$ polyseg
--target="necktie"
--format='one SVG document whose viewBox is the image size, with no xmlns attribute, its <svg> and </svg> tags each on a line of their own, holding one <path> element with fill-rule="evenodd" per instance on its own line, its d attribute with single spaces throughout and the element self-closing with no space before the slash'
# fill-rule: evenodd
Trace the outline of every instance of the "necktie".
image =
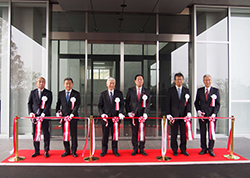
<svg viewBox="0 0 250 178">
<path fill-rule="evenodd" d="M 208 100 L 208 89 L 206 89 L 206 93 L 205 94 L 206 100 Z"/>
<path fill-rule="evenodd" d="M 181 97 L 181 90 L 182 89 L 178 88 L 178 92 L 179 100 Z"/>
<path fill-rule="evenodd" d="M 66 99 L 68 104 L 69 98 L 69 93 L 71 92 L 67 92 Z"/>
<path fill-rule="evenodd" d="M 113 98 L 112 93 L 111 91 L 110 93 L 110 102 L 112 103 Z"/>
<path fill-rule="evenodd" d="M 140 89 L 138 87 L 138 92 L 137 97 L 138 95 L 138 102 L 140 99 Z"/>
</svg>

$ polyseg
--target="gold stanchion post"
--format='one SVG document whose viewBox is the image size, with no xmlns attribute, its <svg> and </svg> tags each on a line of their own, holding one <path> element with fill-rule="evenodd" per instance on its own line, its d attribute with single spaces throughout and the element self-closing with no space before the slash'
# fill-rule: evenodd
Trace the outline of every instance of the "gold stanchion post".
<svg viewBox="0 0 250 178">
<path fill-rule="evenodd" d="M 163 155 L 161 156 L 157 156 L 156 159 L 160 161 L 169 161 L 172 159 L 169 157 L 167 157 Z M 165 128 L 166 123 L 167 125 L 165 114 L 163 117 L 163 126 L 161 127 Z M 163 133 L 162 132 L 162 134 L 163 134 Z M 166 149 L 167 151 L 167 148 Z"/>
<path fill-rule="evenodd" d="M 13 144 L 15 147 L 15 157 L 12 157 L 7 160 L 13 162 L 21 161 L 25 159 L 25 157 L 21 156 L 18 155 L 18 117 L 17 115 L 14 119 L 15 124 L 15 128 L 13 126 L 13 130 L 14 128 L 15 130 L 15 133 L 13 133 L 13 139 L 15 140 L 15 144 Z"/>
<path fill-rule="evenodd" d="M 92 157 L 92 149 L 93 151 L 92 144 L 93 146 L 92 142 L 93 138 L 92 140 L 93 134 L 92 136 L 93 128 L 92 129 L 93 121 L 93 115 L 91 115 L 90 118 L 90 134 L 89 132 L 90 136 L 90 156 L 89 157 L 85 157 L 84 160 L 86 161 L 93 162 L 91 161 L 96 161 L 100 158 L 96 157 Z"/>
<path fill-rule="evenodd" d="M 229 155 L 224 155 L 225 158 L 230 159 L 240 159 L 240 157 L 233 155 L 233 151 L 234 137 L 234 124 L 235 120 L 234 116 L 232 116 L 231 129 L 231 141 L 230 146 L 231 144 L 230 153 Z"/>
</svg>

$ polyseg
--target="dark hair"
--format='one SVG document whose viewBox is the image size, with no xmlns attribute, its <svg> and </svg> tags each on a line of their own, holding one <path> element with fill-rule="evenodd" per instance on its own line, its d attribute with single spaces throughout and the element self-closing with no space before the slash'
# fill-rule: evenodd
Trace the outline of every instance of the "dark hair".
<svg viewBox="0 0 250 178">
<path fill-rule="evenodd" d="M 136 75 L 134 80 L 138 79 L 136 78 L 140 76 L 144 79 L 144 78 L 142 74 L 138 74 Z"/>
<path fill-rule="evenodd" d="M 184 77 L 182 73 L 176 73 L 174 77 L 174 80 L 176 80 L 176 77 L 182 77 L 184 80 Z"/>
<path fill-rule="evenodd" d="M 64 79 L 64 83 L 66 80 L 70 80 L 73 84 L 73 79 L 69 77 L 68 77 Z"/>
</svg>

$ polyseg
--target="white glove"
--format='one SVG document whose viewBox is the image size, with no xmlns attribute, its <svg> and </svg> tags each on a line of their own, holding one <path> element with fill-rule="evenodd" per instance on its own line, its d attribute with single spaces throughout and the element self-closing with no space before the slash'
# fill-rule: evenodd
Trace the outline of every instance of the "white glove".
<svg viewBox="0 0 250 178">
<path fill-rule="evenodd" d="M 102 119 L 107 119 L 108 117 L 108 115 L 107 114 L 103 114 L 101 115 Z"/>
<path fill-rule="evenodd" d="M 35 118 L 35 114 L 34 113 L 30 113 L 30 117 Z"/>
<path fill-rule="evenodd" d="M 216 117 L 216 114 L 212 114 L 211 117 L 214 118 Z"/>
<path fill-rule="evenodd" d="M 125 116 L 121 113 L 119 113 L 119 117 L 122 121 L 123 120 Z"/>
<path fill-rule="evenodd" d="M 70 114 L 70 115 L 71 120 L 73 116 L 74 118 L 74 114 Z"/>
<path fill-rule="evenodd" d="M 168 121 L 169 119 L 170 121 L 173 117 L 169 114 L 167 116 Z"/>
<path fill-rule="evenodd" d="M 60 114 L 58 113 L 56 113 L 56 117 L 60 117 Z"/>
<path fill-rule="evenodd" d="M 129 112 L 128 115 L 130 117 L 134 117 L 136 115 L 132 112 Z"/>
<path fill-rule="evenodd" d="M 198 117 L 203 117 L 202 113 L 204 113 L 202 111 L 198 110 L 197 113 L 198 113 Z"/>
<path fill-rule="evenodd" d="M 56 117 L 61 117 L 62 115 L 62 113 L 59 109 L 56 114 Z"/>
<path fill-rule="evenodd" d="M 45 117 L 45 114 L 43 113 L 42 112 L 41 117 Z"/>
<path fill-rule="evenodd" d="M 148 117 L 148 116 L 145 112 L 143 115 L 143 116 L 146 121 Z"/>
<path fill-rule="evenodd" d="M 191 116 L 192 116 L 190 112 L 188 112 L 187 115 L 187 117 L 191 118 Z"/>
</svg>

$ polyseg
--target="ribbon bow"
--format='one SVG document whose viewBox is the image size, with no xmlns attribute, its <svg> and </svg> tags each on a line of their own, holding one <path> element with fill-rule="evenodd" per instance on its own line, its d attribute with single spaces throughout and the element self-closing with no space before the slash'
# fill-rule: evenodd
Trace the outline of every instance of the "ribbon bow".
<svg viewBox="0 0 250 178">
<path fill-rule="evenodd" d="M 41 138 L 41 132 L 42 124 L 44 117 L 40 116 L 41 117 L 37 117 L 36 120 L 36 128 L 34 141 L 36 142 L 40 142 Z"/>
<path fill-rule="evenodd" d="M 184 121 L 186 124 L 186 139 L 189 140 L 194 140 L 193 134 L 192 131 L 192 126 L 190 120 L 191 122 L 191 118 L 186 116 L 185 118 L 184 116 Z"/>
<path fill-rule="evenodd" d="M 216 140 L 215 133 L 215 118 L 213 117 L 209 117 L 209 139 L 212 140 Z"/>
<path fill-rule="evenodd" d="M 66 116 L 64 119 L 64 130 L 63 137 L 63 141 L 70 141 L 70 125 L 71 117 L 70 116 Z"/>
<path fill-rule="evenodd" d="M 138 137 L 138 141 L 144 141 L 145 133 L 145 119 L 142 115 L 141 118 L 140 116 L 138 120 L 139 122 L 139 130 Z"/>
<path fill-rule="evenodd" d="M 113 141 L 118 141 L 119 139 L 119 117 L 114 117 L 113 119 L 112 117 L 113 125 Z"/>
</svg>

